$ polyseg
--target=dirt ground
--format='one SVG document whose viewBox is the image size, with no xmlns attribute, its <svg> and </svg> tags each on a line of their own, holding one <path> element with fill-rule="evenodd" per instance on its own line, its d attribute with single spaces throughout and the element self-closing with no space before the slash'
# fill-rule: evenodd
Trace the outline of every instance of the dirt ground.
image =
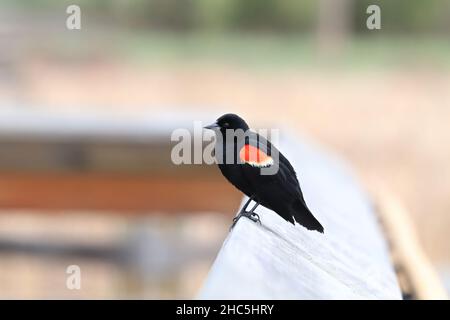
<svg viewBox="0 0 450 320">
<path fill-rule="evenodd" d="M 426 250 L 436 264 L 450 263 L 450 239 L 447 231 L 450 227 L 450 171 L 446 168 L 450 160 L 450 74 L 443 71 L 417 68 L 382 71 L 367 70 L 357 71 L 304 69 L 278 70 L 253 70 L 239 66 L 183 64 L 147 65 L 125 65 L 109 62 L 81 65 L 54 64 L 35 62 L 21 66 L 14 87 L 0 89 L 1 96 L 23 101 L 39 110 L 72 114 L 89 113 L 121 117 L 135 117 L 153 112 L 179 112 L 189 115 L 192 111 L 219 115 L 223 111 L 239 113 L 257 128 L 275 124 L 294 128 L 338 154 L 351 163 L 367 188 L 384 188 L 401 199 L 414 218 L 421 239 Z"/>
</svg>

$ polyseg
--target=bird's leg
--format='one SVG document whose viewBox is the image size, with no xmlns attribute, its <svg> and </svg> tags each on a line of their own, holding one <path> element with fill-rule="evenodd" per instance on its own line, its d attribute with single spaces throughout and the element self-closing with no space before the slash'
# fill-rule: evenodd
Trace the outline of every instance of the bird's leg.
<svg viewBox="0 0 450 320">
<path fill-rule="evenodd" d="M 259 203 L 256 202 L 252 209 L 249 211 L 248 212 L 246 211 L 245 210 L 250 202 L 253 198 L 250 198 L 239 213 L 233 220 L 233 223 L 230 229 L 230 231 L 234 227 L 241 217 L 246 217 L 251 220 L 255 222 L 259 222 L 261 224 L 259 215 L 255 213 L 254 212 L 254 211 L 259 204 Z"/>
<path fill-rule="evenodd" d="M 257 223 L 261 224 L 260 218 L 258 214 L 253 211 L 259 206 L 259 203 L 256 202 L 252 209 L 248 212 L 250 215 L 249 219 L 255 222 L 259 222 Z"/>
<path fill-rule="evenodd" d="M 246 212 L 245 210 L 246 210 L 248 206 L 251 202 L 253 200 L 253 196 L 251 196 L 244 205 L 240 211 L 239 214 Z"/>
<path fill-rule="evenodd" d="M 233 217 L 233 223 L 231 227 L 232 229 L 234 226 L 237 222 L 241 216 L 242 215 L 246 213 L 246 209 L 253 199 L 253 196 L 251 196 L 244 205 L 241 209 L 238 214 L 234 219 Z"/>
</svg>

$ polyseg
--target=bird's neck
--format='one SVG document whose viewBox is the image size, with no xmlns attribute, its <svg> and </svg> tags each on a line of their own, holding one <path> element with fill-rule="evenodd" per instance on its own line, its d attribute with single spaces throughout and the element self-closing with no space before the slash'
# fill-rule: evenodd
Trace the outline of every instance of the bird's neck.
<svg viewBox="0 0 450 320">
<path fill-rule="evenodd" d="M 237 156 L 238 158 L 239 151 L 243 146 L 245 141 L 245 137 L 229 136 L 227 137 L 219 132 L 216 136 L 216 140 L 215 153 L 216 158 L 219 162 L 226 163 L 225 159 L 233 159 L 233 164 L 238 163 Z"/>
</svg>

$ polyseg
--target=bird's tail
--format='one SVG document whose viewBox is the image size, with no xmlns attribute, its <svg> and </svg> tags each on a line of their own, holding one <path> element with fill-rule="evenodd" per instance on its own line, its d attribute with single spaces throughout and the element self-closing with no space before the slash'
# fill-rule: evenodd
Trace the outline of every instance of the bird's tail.
<svg viewBox="0 0 450 320">
<path fill-rule="evenodd" d="M 315 218 L 306 205 L 301 199 L 298 199 L 298 200 L 294 202 L 293 209 L 293 215 L 297 223 L 301 224 L 303 226 L 309 230 L 313 230 L 317 231 L 321 233 L 324 233 L 324 229 L 320 222 Z"/>
</svg>

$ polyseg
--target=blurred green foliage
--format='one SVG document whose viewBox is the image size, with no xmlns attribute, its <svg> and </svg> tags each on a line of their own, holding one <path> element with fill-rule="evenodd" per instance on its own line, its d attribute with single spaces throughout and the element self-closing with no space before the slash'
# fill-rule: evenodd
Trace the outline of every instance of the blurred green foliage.
<svg viewBox="0 0 450 320">
<path fill-rule="evenodd" d="M 90 15 L 100 16 L 103 20 L 130 27 L 179 31 L 256 31 L 292 33 L 305 33 L 315 29 L 318 20 L 319 4 L 321 0 L 146 0 L 135 0 L 131 1 L 117 0 L 37 0 L 30 1 L 19 0 L 1 0 L 0 7 L 4 5 L 41 10 L 63 10 L 70 4 L 79 4 L 82 8 L 82 12 L 86 12 Z M 446 0 L 344 0 L 350 2 L 352 25 L 354 31 L 358 33 L 368 32 L 366 25 L 367 14 L 366 9 L 371 4 L 376 4 L 381 7 L 382 19 L 382 29 L 392 33 L 450 33 L 450 1 Z"/>
</svg>

